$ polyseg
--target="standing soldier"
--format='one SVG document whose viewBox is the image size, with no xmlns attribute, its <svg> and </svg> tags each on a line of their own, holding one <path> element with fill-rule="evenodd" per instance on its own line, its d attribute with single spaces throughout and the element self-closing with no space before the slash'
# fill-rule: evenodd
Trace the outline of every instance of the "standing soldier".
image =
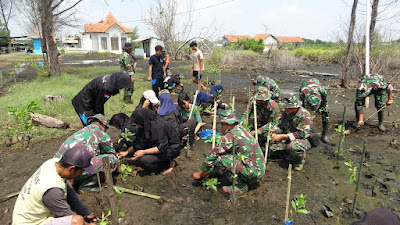
<svg viewBox="0 0 400 225">
<path fill-rule="evenodd" d="M 321 115 L 323 128 L 322 132 L 321 139 L 324 143 L 330 143 L 329 139 L 327 135 L 329 122 L 329 108 L 327 99 L 327 95 L 326 91 L 318 79 L 313 78 L 303 82 L 301 84 L 299 97 L 302 102 L 303 107 L 312 112 L 315 112 L 315 115 L 312 116 L 312 122 L 319 115 Z"/>
<path fill-rule="evenodd" d="M 131 76 L 134 81 L 134 76 L 137 63 L 137 59 L 133 56 L 132 51 L 132 43 L 126 42 L 123 48 L 124 52 L 120 55 L 120 62 L 121 72 L 123 72 Z M 131 83 L 131 87 L 124 90 L 124 97 L 123 99 L 125 103 L 133 104 L 131 103 L 133 103 L 131 98 L 134 90 L 134 83 Z"/>
<path fill-rule="evenodd" d="M 375 98 L 375 106 L 378 111 L 378 120 L 379 122 L 378 129 L 383 132 L 387 130 L 386 129 L 383 124 L 384 117 L 383 110 L 384 107 L 393 103 L 392 92 L 393 88 L 391 84 L 384 81 L 383 76 L 377 74 L 373 75 L 365 75 L 359 82 L 356 93 L 355 110 L 356 111 L 357 127 L 364 125 L 363 112 L 363 108 L 365 104 L 365 98 L 373 94 Z M 385 103 L 384 99 L 386 92 L 388 95 L 388 101 Z"/>
<path fill-rule="evenodd" d="M 214 168 L 215 167 L 222 169 L 223 173 L 230 179 L 232 178 L 233 164 L 233 160 L 235 163 L 235 173 L 238 177 L 235 192 L 238 191 L 244 192 L 248 191 L 248 184 L 253 184 L 258 182 L 264 174 L 264 156 L 259 145 L 254 138 L 243 126 L 238 124 L 234 111 L 230 110 L 226 110 L 220 113 L 221 119 L 221 128 L 224 135 L 216 146 L 205 159 L 199 171 L 193 174 L 193 178 L 196 180 L 200 180 L 207 177 Z M 224 186 L 222 190 L 229 193 L 233 192 L 233 186 Z M 235 146 L 235 155 L 233 155 L 233 146 Z"/>
<path fill-rule="evenodd" d="M 279 87 L 274 80 L 267 76 L 263 76 L 259 75 L 256 80 L 252 78 L 251 81 L 253 84 L 254 85 L 263 86 L 269 89 L 272 99 L 278 99 L 280 94 L 280 89 Z"/>
<path fill-rule="evenodd" d="M 310 113 L 305 109 L 301 105 L 295 95 L 291 94 L 286 94 L 282 100 L 283 106 L 286 109 L 279 121 L 279 125 L 275 128 L 275 132 L 272 136 L 272 141 L 270 145 L 270 150 L 274 151 L 281 150 L 285 150 L 289 152 L 293 158 L 292 158 L 294 170 L 301 171 L 305 163 L 306 150 L 309 150 L 312 146 L 308 139 L 311 133 L 311 127 L 312 123 Z"/>
</svg>

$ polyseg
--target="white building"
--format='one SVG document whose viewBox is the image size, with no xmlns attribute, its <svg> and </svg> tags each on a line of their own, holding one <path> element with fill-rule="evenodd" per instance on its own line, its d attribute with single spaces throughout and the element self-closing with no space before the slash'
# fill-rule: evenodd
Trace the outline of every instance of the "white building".
<svg viewBox="0 0 400 225">
<path fill-rule="evenodd" d="M 258 40 L 263 40 L 263 43 L 265 47 L 264 50 L 264 52 L 269 52 L 267 51 L 275 49 L 277 48 L 279 43 L 277 39 L 273 35 L 269 34 L 259 34 L 253 37 L 255 38 L 253 39 Z"/>
<path fill-rule="evenodd" d="M 109 52 L 118 54 L 122 53 L 122 48 L 126 42 L 130 42 L 130 38 L 128 36 L 132 31 L 118 22 L 111 12 L 109 12 L 105 20 L 98 23 L 89 23 L 85 24 L 85 30 L 81 38 L 81 46 L 84 51 L 103 52 Z"/>
<path fill-rule="evenodd" d="M 141 42 L 142 44 L 142 48 L 136 48 L 135 51 L 135 56 L 138 57 L 149 57 L 155 54 L 155 48 L 157 45 L 161 45 L 165 50 L 165 47 L 160 39 L 153 37 L 139 37 L 139 38 L 132 41 L 133 42 Z M 169 50 L 167 49 L 166 49 L 167 51 Z"/>
</svg>

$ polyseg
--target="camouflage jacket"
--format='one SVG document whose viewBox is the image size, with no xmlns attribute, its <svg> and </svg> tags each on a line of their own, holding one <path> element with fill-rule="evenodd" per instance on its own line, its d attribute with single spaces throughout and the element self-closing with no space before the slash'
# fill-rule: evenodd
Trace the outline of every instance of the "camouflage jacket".
<svg viewBox="0 0 400 225">
<path fill-rule="evenodd" d="M 221 156 L 226 155 L 232 155 L 232 150 L 233 144 L 236 146 L 236 152 L 235 159 L 241 162 L 244 168 L 243 175 L 248 178 L 261 178 L 264 174 L 264 156 L 259 145 L 251 134 L 241 125 L 237 125 L 229 131 L 222 137 L 221 137 L 219 142 L 216 146 L 206 158 L 204 162 L 201 167 L 202 171 L 210 172 L 217 163 L 217 159 Z M 235 136 L 235 143 L 232 144 L 233 138 Z"/>
<path fill-rule="evenodd" d="M 266 87 L 271 91 L 272 99 L 275 99 L 279 97 L 280 93 L 280 89 L 276 82 L 271 78 L 267 76 L 259 76 L 255 82 L 254 81 L 253 85 L 261 85 Z"/>
<path fill-rule="evenodd" d="M 124 51 L 120 56 L 120 64 L 121 72 L 123 72 L 129 75 L 134 75 L 134 69 L 133 71 L 135 61 L 132 55 Z"/>
<path fill-rule="evenodd" d="M 71 148 L 78 143 L 82 143 L 86 145 L 93 156 L 104 154 L 116 154 L 115 149 L 114 151 L 113 143 L 109 135 L 102 130 L 96 124 L 92 124 L 85 127 L 78 131 L 72 135 L 62 144 L 55 157 L 59 158 L 63 155 L 65 151 Z"/>
<path fill-rule="evenodd" d="M 315 94 L 320 97 L 321 103 L 320 101 L 320 105 L 317 108 L 316 113 L 317 115 L 322 113 L 328 106 L 327 93 L 325 89 L 322 85 L 318 79 L 313 78 L 306 81 L 302 82 L 300 89 L 300 99 L 303 104 L 303 108 L 304 106 L 308 110 L 307 105 L 304 101 L 306 100 L 309 95 Z"/>
<path fill-rule="evenodd" d="M 278 121 L 281 115 L 281 111 L 282 111 L 278 104 L 273 100 L 270 100 L 267 104 L 263 106 L 257 103 L 256 102 L 257 112 L 257 125 L 262 127 L 258 128 L 258 129 L 261 133 L 265 133 L 268 132 L 268 123 L 271 122 L 271 127 L 274 127 Z M 253 116 L 254 108 L 253 109 L 254 100 L 252 100 L 250 106 L 249 113 L 249 117 Z M 246 112 L 245 112 L 241 119 L 241 123 L 242 122 L 244 121 L 246 116 Z"/>
<path fill-rule="evenodd" d="M 365 98 L 374 93 L 379 94 L 384 94 L 392 91 L 393 89 L 392 85 L 389 83 L 385 82 L 382 75 L 374 74 L 370 74 L 372 75 L 366 75 L 360 80 L 358 85 L 357 88 L 357 92 L 356 97 L 359 99 Z"/>
<path fill-rule="evenodd" d="M 311 128 L 312 122 L 310 113 L 304 108 L 302 107 L 301 106 L 295 114 L 289 114 L 285 112 L 283 114 L 279 121 L 278 128 L 282 131 L 278 133 L 287 134 L 288 134 L 290 141 L 292 141 L 296 139 L 305 139 L 309 137 L 311 133 Z"/>
</svg>

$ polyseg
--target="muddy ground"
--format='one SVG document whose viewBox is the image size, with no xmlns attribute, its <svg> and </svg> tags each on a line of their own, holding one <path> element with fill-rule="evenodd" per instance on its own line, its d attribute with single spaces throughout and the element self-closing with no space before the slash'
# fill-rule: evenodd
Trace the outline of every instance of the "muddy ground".
<svg viewBox="0 0 400 225">
<path fill-rule="evenodd" d="M 380 207 L 388 208 L 399 215 L 400 209 L 400 178 L 399 169 L 400 153 L 398 144 L 391 144 L 392 139 L 398 140 L 400 129 L 392 127 L 392 122 L 398 119 L 399 112 L 398 105 L 394 104 L 386 111 L 387 131 L 382 133 L 376 129 L 377 117 L 375 116 L 360 130 L 351 129 L 351 134 L 345 137 L 343 159 L 337 160 L 334 156 L 335 146 L 324 144 L 307 152 L 306 164 L 302 172 L 293 172 L 292 183 L 292 196 L 303 194 L 307 195 L 306 208 L 312 213 L 305 215 L 293 215 L 295 224 L 348 224 L 372 209 Z M 121 224 L 281 224 L 284 217 L 287 180 L 288 157 L 284 154 L 274 154 L 267 166 L 267 173 L 261 180 L 259 188 L 240 195 L 235 206 L 221 193 L 193 185 L 192 174 L 198 170 L 206 154 L 210 151 L 211 145 L 201 140 L 194 145 L 192 159 L 185 158 L 183 150 L 177 161 L 179 165 L 170 174 L 164 175 L 128 177 L 126 182 L 122 182 L 121 178 L 117 177 L 117 185 L 133 189 L 140 185 L 146 192 L 173 199 L 176 203 L 163 203 L 152 199 L 126 194 L 119 197 L 119 209 L 127 215 L 120 219 Z M 25 182 L 44 161 L 52 157 L 64 140 L 62 138 L 36 144 L 28 150 L 7 148 L 1 144 L 0 151 L 0 197 L 19 190 Z M 348 105 L 346 120 L 354 120 L 353 104 L 355 95 L 354 90 L 337 89 L 338 81 L 336 77 L 319 77 L 328 88 L 331 117 L 330 136 L 334 144 L 338 143 L 338 135 L 334 134 L 334 127 L 341 119 L 344 105 Z M 236 102 L 237 115 L 243 112 L 248 100 L 249 75 L 265 74 L 265 71 L 232 70 L 222 73 L 222 83 L 225 88 L 222 98 L 225 103 L 229 101 L 231 83 Z M 348 212 L 352 205 L 341 206 L 341 201 L 346 196 L 353 200 L 355 184 L 349 184 L 349 176 L 343 163 L 351 158 L 358 166 L 364 138 L 367 142 L 367 155 L 362 172 L 360 193 L 357 204 L 358 215 L 350 216 Z M 310 77 L 296 75 L 286 72 L 271 72 L 267 74 L 277 80 L 283 92 L 297 92 L 300 82 Z M 84 193 L 79 196 L 87 206 L 99 215 L 106 210 L 107 206 L 101 206 L 100 194 L 95 193 Z M 0 203 L 0 224 L 10 224 L 12 211 L 16 198 Z M 340 69 L 335 66 L 323 68 L 306 67 L 306 69 L 331 73 Z M 327 219 L 322 212 L 324 203 L 334 210 L 335 216 Z M 318 117 L 313 127 L 317 134 L 321 129 L 321 122 Z M 119 134 L 116 129 L 110 129 L 108 133 L 116 140 Z M 147 61 L 141 59 L 139 65 L 146 74 Z M 365 110 L 366 118 L 376 110 L 372 107 Z M 189 72 L 173 70 L 173 72 L 183 73 L 186 79 L 190 79 Z M 208 127 L 211 128 L 211 118 L 204 117 Z M 194 90 L 195 86 L 186 84 L 187 89 Z M 64 63 L 74 61 L 74 58 L 65 59 Z M 189 62 L 179 62 L 174 65 L 184 65 Z M 395 103 L 399 102 L 399 98 L 395 95 Z M 105 62 L 112 65 L 118 62 Z"/>
</svg>

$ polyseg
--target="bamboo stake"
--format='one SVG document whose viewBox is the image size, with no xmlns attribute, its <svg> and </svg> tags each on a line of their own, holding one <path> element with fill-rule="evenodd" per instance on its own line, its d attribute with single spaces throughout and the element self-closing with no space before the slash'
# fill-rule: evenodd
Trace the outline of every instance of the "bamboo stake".
<svg viewBox="0 0 400 225">
<path fill-rule="evenodd" d="M 253 105 L 254 119 L 254 126 L 255 134 L 255 138 L 258 144 L 258 134 L 257 119 L 257 114 L 256 101 L 253 101 Z"/>
<path fill-rule="evenodd" d="M 250 104 L 247 104 L 247 107 L 245 120 L 245 124 L 248 125 L 249 121 L 249 112 Z"/>
<path fill-rule="evenodd" d="M 288 215 L 289 213 L 289 204 L 290 200 L 291 186 L 291 178 L 292 164 L 289 164 L 288 173 L 288 186 L 286 198 L 286 204 L 285 217 L 285 221 L 288 221 L 289 219 Z"/>
<path fill-rule="evenodd" d="M 20 193 L 20 191 L 18 191 L 7 195 L 1 199 L 0 198 L 0 203 L 1 203 L 8 200 L 13 198 L 19 195 Z"/>
<path fill-rule="evenodd" d="M 114 190 L 119 194 L 126 193 L 132 194 L 144 197 L 146 197 L 158 200 L 159 199 L 161 199 L 168 202 L 174 202 L 174 200 L 151 194 L 145 193 L 146 192 L 137 191 L 118 186 L 114 186 Z"/>
<path fill-rule="evenodd" d="M 214 103 L 214 108 L 213 123 L 213 134 L 212 145 L 212 149 L 216 148 L 215 147 L 216 129 L 216 120 L 217 108 L 217 104 L 215 100 Z"/>
<path fill-rule="evenodd" d="M 235 96 L 233 96 L 232 99 L 232 110 L 235 110 Z"/>
<path fill-rule="evenodd" d="M 233 181 L 232 183 L 233 191 L 232 195 L 233 201 L 234 206 L 236 203 L 236 196 L 235 191 L 237 178 L 236 175 L 236 169 L 235 162 L 236 150 L 235 141 L 235 137 L 233 136 L 232 144 L 232 148 L 233 164 L 233 172 L 232 170 L 233 176 Z"/>
<path fill-rule="evenodd" d="M 267 163 L 267 159 L 269 148 L 270 136 L 271 122 L 269 122 L 268 127 L 268 131 L 266 144 L 265 149 L 265 171 L 266 169 Z"/>
<path fill-rule="evenodd" d="M 356 201 L 359 193 L 359 189 L 361 177 L 362 167 L 363 169 L 363 163 L 366 152 L 366 142 L 364 139 L 363 151 L 361 155 L 361 161 L 360 159 L 359 169 L 357 177 L 357 182 L 355 192 L 353 203 L 351 214 L 352 212 L 353 216 L 355 211 L 356 205 Z"/>
<path fill-rule="evenodd" d="M 232 91 L 233 87 L 232 89 L 232 83 L 230 83 L 230 98 L 229 99 L 232 103 Z"/>
<path fill-rule="evenodd" d="M 194 108 L 196 104 L 197 97 L 198 93 L 198 89 L 195 93 L 195 95 L 193 103 L 190 111 L 189 118 L 187 119 L 190 119 L 192 115 Z"/>
<path fill-rule="evenodd" d="M 116 202 L 113 189 L 113 181 L 110 170 L 109 157 L 107 156 L 103 158 L 102 157 L 102 161 L 105 175 L 109 194 L 109 201 L 111 210 L 111 214 L 112 224 L 117 225 L 118 223 L 118 216 L 116 206 Z"/>
<path fill-rule="evenodd" d="M 375 115 L 384 109 L 387 105 L 385 105 L 382 107 L 377 111 L 371 115 L 366 119 L 365 118 L 364 123 L 374 116 Z"/>
<path fill-rule="evenodd" d="M 345 105 L 344 108 L 342 119 L 342 127 L 340 132 L 339 139 L 337 154 L 337 159 L 341 158 L 340 157 L 340 151 L 341 151 L 344 138 L 343 137 L 345 129 L 345 116 L 347 105 Z"/>
</svg>

